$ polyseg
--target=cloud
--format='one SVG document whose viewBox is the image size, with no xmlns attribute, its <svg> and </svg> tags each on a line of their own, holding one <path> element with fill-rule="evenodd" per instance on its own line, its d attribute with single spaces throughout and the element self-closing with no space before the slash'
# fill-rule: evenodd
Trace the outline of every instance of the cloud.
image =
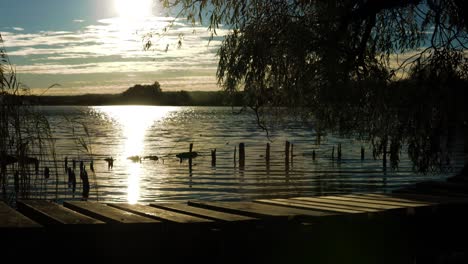
<svg viewBox="0 0 468 264">
<path fill-rule="evenodd" d="M 12 27 L 13 30 L 18 31 L 24 31 L 24 28 L 20 27 Z"/>
<path fill-rule="evenodd" d="M 100 20 L 101 24 L 88 26 L 82 30 L 77 32 L 63 31 L 43 31 L 38 33 L 24 34 L 5 34 L 5 46 L 10 48 L 9 56 L 41 56 L 45 60 L 51 59 L 58 60 L 62 58 L 65 65 L 69 59 L 78 58 L 88 58 L 92 59 L 113 56 L 124 58 L 153 58 L 159 63 L 164 63 L 164 59 L 172 60 L 177 59 L 187 60 L 195 57 L 197 61 L 204 60 L 212 62 L 215 60 L 215 54 L 222 41 L 214 39 L 210 43 L 205 39 L 211 35 L 205 28 L 198 28 L 201 33 L 193 34 L 193 27 L 176 22 L 168 32 L 160 32 L 169 25 L 168 18 L 155 18 L 142 24 L 153 26 L 150 28 L 143 29 L 138 25 L 133 25 L 119 19 L 112 19 Z M 153 44 L 150 51 L 143 51 L 144 43 L 143 35 L 151 33 L 150 39 Z M 178 42 L 183 35 L 182 46 L 178 48 Z"/>
<path fill-rule="evenodd" d="M 82 23 L 86 21 L 81 19 L 80 19 L 76 19 L 72 21 L 75 23 Z"/>
<path fill-rule="evenodd" d="M 43 31 L 30 33 L 10 32 L 3 32 L 6 47 L 18 71 L 29 80 L 34 76 L 43 75 L 50 76 L 54 75 L 65 76 L 78 75 L 72 78 L 78 78 L 79 75 L 120 73 L 133 76 L 131 81 L 137 81 L 150 74 L 158 75 L 159 81 L 174 90 L 178 86 L 190 89 L 217 89 L 215 78 L 217 62 L 216 54 L 224 36 L 229 32 L 223 29 L 217 30 L 217 34 L 209 43 L 212 34 L 203 26 L 190 24 L 184 19 L 176 19 L 172 17 L 151 17 L 138 20 L 130 20 L 123 18 L 117 18 L 103 19 L 92 25 L 87 25 L 76 31 Z M 146 39 L 153 44 L 148 52 L 143 50 Z M 93 82 L 98 87 L 100 78 L 95 78 Z M 168 73 L 171 77 L 160 76 L 160 72 Z M 120 84 L 114 83 L 105 87 L 115 86 L 117 90 Z M 189 76 L 176 79 L 175 75 L 184 76 L 188 73 Z M 76 87 L 77 83 L 70 83 L 70 86 Z M 76 23 L 85 22 L 77 18 Z M 90 82 L 86 88 L 94 85 Z M 183 42 L 179 48 L 179 40 Z"/>
<path fill-rule="evenodd" d="M 194 73 L 193 75 L 181 76 L 176 76 L 166 72 L 158 74 L 151 73 L 141 74 L 108 74 L 104 75 L 106 79 L 100 78 L 99 80 L 95 80 L 92 75 L 83 75 L 81 78 L 63 82 L 60 82 L 61 86 L 47 90 L 47 95 L 85 94 L 86 93 L 98 94 L 109 93 L 120 93 L 132 86 L 136 84 L 149 84 L 159 80 L 159 82 L 163 91 L 178 91 L 182 90 L 191 91 L 203 90 L 208 91 L 215 91 L 219 90 L 215 76 L 214 76 L 209 73 Z M 32 94 L 40 94 L 46 90 L 46 88 L 42 88 L 32 87 Z"/>
<path fill-rule="evenodd" d="M 389 58 L 389 67 L 390 69 L 395 71 L 395 78 L 398 79 L 403 79 L 408 77 L 412 63 L 416 61 L 416 60 L 420 55 L 423 50 L 419 49 L 420 50 L 415 50 L 407 52 L 395 54 L 391 54 Z"/>
<path fill-rule="evenodd" d="M 68 64 L 37 63 L 30 65 L 17 65 L 16 70 L 24 74 L 81 74 L 104 73 L 136 73 L 162 71 L 192 71 L 203 70 L 216 71 L 216 65 L 205 64 L 196 60 L 187 60 L 185 61 L 177 61 L 165 62 L 162 66 L 151 61 L 144 61 L 110 62 L 82 63 L 73 65 Z"/>
</svg>

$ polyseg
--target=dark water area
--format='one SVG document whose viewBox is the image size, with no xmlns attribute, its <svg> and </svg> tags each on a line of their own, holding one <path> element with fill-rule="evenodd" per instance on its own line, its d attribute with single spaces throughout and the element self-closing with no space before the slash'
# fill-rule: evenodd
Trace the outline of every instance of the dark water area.
<svg viewBox="0 0 468 264">
<path fill-rule="evenodd" d="M 257 126 L 253 113 L 245 112 L 238 114 L 236 110 L 228 107 L 176 107 L 154 106 L 44 106 L 39 109 L 48 119 L 52 128 L 56 146 L 57 173 L 51 172 L 52 178 L 46 181 L 41 177 L 34 179 L 32 197 L 67 200 L 81 198 L 82 185 L 78 175 L 76 195 L 67 185 L 67 178 L 64 168 L 64 158 L 68 159 L 68 166 L 72 168 L 72 160 L 76 161 L 76 171 L 79 171 L 79 161 L 83 161 L 90 176 L 90 200 L 126 202 L 182 201 L 192 199 L 217 200 L 247 200 L 264 198 L 318 195 L 355 192 L 386 192 L 418 182 L 429 180 L 442 180 L 456 173 L 463 165 L 463 145 L 458 142 L 451 143 L 452 158 L 445 173 L 419 174 L 413 171 L 413 165 L 403 150 L 398 168 L 394 170 L 388 169 L 384 174 L 381 158 L 373 159 L 371 144 L 354 138 L 342 138 L 328 133 L 318 145 L 313 125 L 306 125 L 297 120 L 291 120 L 271 130 L 270 142 L 263 130 Z M 199 155 L 193 159 L 191 170 L 187 160 L 180 161 L 176 154 L 189 151 L 189 143 Z M 239 167 L 239 153 L 234 154 L 239 148 L 239 143 L 245 143 L 245 168 Z M 285 163 L 285 144 L 287 140 L 293 145 L 293 155 L 287 166 Z M 265 160 L 267 142 L 271 147 L 271 159 L 268 166 Z M 211 150 L 216 149 L 216 166 L 212 166 Z M 114 158 L 113 168 L 109 169 L 105 158 Z M 337 160 L 339 143 L 342 148 L 341 160 Z M 361 161 L 361 146 L 365 151 L 365 159 Z M 130 156 L 140 156 L 141 160 L 131 161 Z M 50 156 L 49 167 L 56 168 Z M 159 160 L 149 159 L 144 156 L 157 156 Z M 88 168 L 93 160 L 94 173 Z M 58 177 L 59 184 L 54 183 L 53 177 Z"/>
</svg>

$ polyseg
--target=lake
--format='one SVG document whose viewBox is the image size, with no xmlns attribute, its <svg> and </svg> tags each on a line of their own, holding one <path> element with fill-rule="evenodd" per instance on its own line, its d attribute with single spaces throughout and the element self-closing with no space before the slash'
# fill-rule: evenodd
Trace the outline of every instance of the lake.
<svg viewBox="0 0 468 264">
<path fill-rule="evenodd" d="M 417 174 L 412 171 L 412 163 L 403 155 L 398 169 L 394 171 L 388 169 L 384 175 L 381 159 L 373 159 L 371 145 L 356 139 L 336 137 L 330 134 L 323 138 L 320 145 L 316 144 L 316 136 L 312 125 L 306 126 L 300 121 L 291 120 L 271 131 L 271 137 L 267 138 L 266 133 L 258 127 L 253 113 L 247 112 L 238 113 L 238 109 L 227 107 L 176 107 L 154 106 L 100 106 L 96 107 L 46 106 L 38 108 L 49 120 L 55 141 L 59 183 L 57 189 L 52 177 L 47 181 L 41 178 L 34 181 L 38 196 L 53 199 L 57 194 L 61 200 L 81 198 L 81 183 L 77 172 L 78 189 L 74 196 L 66 184 L 67 179 L 64 169 L 64 157 L 68 159 L 68 166 L 72 166 L 72 159 L 77 162 L 82 160 L 90 175 L 91 190 L 90 200 L 137 203 L 135 202 L 176 201 L 193 199 L 216 200 L 246 200 L 262 198 L 318 195 L 353 192 L 387 192 L 403 186 L 430 179 L 443 179 L 451 174 Z M 192 169 L 186 160 L 180 161 L 175 154 L 189 151 L 189 143 L 199 155 L 193 160 Z M 238 163 L 239 153 L 234 162 L 234 150 L 238 148 L 240 142 L 245 144 L 245 168 L 240 168 Z M 285 140 L 293 143 L 293 156 L 287 169 L 285 163 Z M 271 160 L 268 167 L 265 160 L 266 143 L 271 144 Z M 127 157 L 136 156 L 157 156 L 158 160 L 145 159 L 135 162 Z M 462 156 L 457 154 L 451 163 L 454 168 L 461 166 Z M 211 164 L 211 149 L 216 149 L 216 167 Z M 342 144 L 342 159 L 337 161 L 337 145 Z M 110 170 L 104 158 L 114 158 L 114 166 Z M 89 170 L 90 160 L 93 160 L 95 173 Z M 361 145 L 365 150 L 365 159 L 361 161 Z M 454 150 L 463 149 L 454 142 Z M 314 151 L 317 158 L 311 158 Z M 54 167 L 51 160 L 49 166 Z"/>
</svg>

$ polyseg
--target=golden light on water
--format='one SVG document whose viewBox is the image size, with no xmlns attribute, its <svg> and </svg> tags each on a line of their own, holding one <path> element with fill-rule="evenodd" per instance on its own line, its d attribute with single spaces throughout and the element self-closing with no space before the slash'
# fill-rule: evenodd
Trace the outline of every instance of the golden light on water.
<svg viewBox="0 0 468 264">
<path fill-rule="evenodd" d="M 114 5 L 115 9 L 119 15 L 120 17 L 131 18 L 136 18 L 147 17 L 152 15 L 152 7 L 153 3 L 152 0 L 114 0 Z"/>
<path fill-rule="evenodd" d="M 128 203 L 132 204 L 136 204 L 138 201 L 140 197 L 140 178 L 141 168 L 140 164 L 131 162 L 127 162 L 128 181 L 127 194 L 127 199 Z"/>
<path fill-rule="evenodd" d="M 176 107 L 164 107 L 142 106 L 104 106 L 102 107 L 95 107 L 96 111 L 103 113 L 110 118 L 116 121 L 120 127 L 123 139 L 125 139 L 120 148 L 122 150 L 119 154 L 121 162 L 126 167 L 126 171 L 128 175 L 127 200 L 129 203 L 134 204 L 138 202 L 140 198 L 140 179 L 142 170 L 140 162 L 133 162 L 127 158 L 131 156 L 144 156 L 145 148 L 145 137 L 148 130 L 155 122 L 164 118 L 171 112 L 176 110 Z"/>
</svg>

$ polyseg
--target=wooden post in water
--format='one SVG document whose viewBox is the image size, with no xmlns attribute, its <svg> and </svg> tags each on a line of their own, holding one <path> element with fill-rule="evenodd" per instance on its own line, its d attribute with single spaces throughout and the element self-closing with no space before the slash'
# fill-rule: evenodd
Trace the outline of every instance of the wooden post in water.
<svg viewBox="0 0 468 264">
<path fill-rule="evenodd" d="M 285 165 L 286 171 L 289 171 L 289 155 L 290 147 L 290 143 L 291 142 L 287 141 L 285 143 Z"/>
<path fill-rule="evenodd" d="M 338 152 L 337 155 L 338 153 L 337 158 L 340 162 L 342 156 L 341 147 L 341 143 L 338 144 L 338 149 L 337 150 Z"/>
<path fill-rule="evenodd" d="M 312 154 L 312 158 L 315 162 L 316 157 L 316 153 L 315 150 L 313 150 Z"/>
<path fill-rule="evenodd" d="M 363 146 L 361 146 L 361 160 L 364 160 L 365 158 L 365 151 Z"/>
<path fill-rule="evenodd" d="M 265 157 L 266 163 L 266 171 L 268 177 L 270 174 L 270 145 L 271 144 L 267 143 L 266 148 L 266 153 Z"/>
<path fill-rule="evenodd" d="M 239 146 L 239 166 L 240 168 L 244 168 L 245 166 L 245 147 L 244 143 L 240 143 Z"/>
<path fill-rule="evenodd" d="M 233 160 L 234 164 L 234 168 L 238 167 L 237 166 L 236 156 L 237 150 L 237 146 L 235 146 Z"/>
<path fill-rule="evenodd" d="M 211 163 L 212 167 L 215 167 L 216 165 L 216 149 L 212 150 L 211 151 Z"/>
<path fill-rule="evenodd" d="M 270 162 L 270 145 L 271 144 L 267 143 L 266 148 L 266 152 L 265 159 L 268 166 Z"/>
<path fill-rule="evenodd" d="M 293 165 L 294 161 L 294 144 L 291 143 L 291 152 L 290 154 L 291 166 L 295 166 Z"/>
<path fill-rule="evenodd" d="M 190 143 L 189 150 L 189 171 L 191 174 L 192 170 L 192 157 L 193 143 Z"/>
<path fill-rule="evenodd" d="M 335 148 L 333 145 L 332 150 L 331 159 L 334 160 L 334 154 Z"/>
<path fill-rule="evenodd" d="M 387 147 L 388 141 L 386 137 L 384 142 L 383 149 L 383 172 L 386 173 L 387 169 Z"/>
</svg>

